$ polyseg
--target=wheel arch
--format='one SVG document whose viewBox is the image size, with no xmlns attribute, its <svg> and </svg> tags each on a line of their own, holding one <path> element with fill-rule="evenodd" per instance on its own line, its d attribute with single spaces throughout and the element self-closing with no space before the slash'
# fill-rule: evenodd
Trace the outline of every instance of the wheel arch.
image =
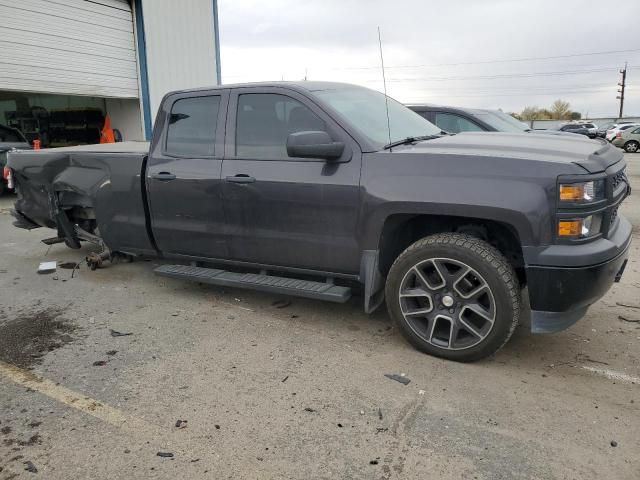
<svg viewBox="0 0 640 480">
<path fill-rule="evenodd" d="M 381 275 L 386 276 L 395 259 L 410 245 L 421 238 L 438 233 L 450 232 L 455 233 L 465 233 L 486 241 L 497 248 L 509 261 L 516 271 L 521 283 L 526 283 L 522 246 L 522 241 L 518 229 L 511 224 L 491 218 L 472 217 L 453 215 L 419 214 L 391 214 L 385 220 L 381 229 L 378 245 L 379 258 L 378 265 Z"/>
</svg>

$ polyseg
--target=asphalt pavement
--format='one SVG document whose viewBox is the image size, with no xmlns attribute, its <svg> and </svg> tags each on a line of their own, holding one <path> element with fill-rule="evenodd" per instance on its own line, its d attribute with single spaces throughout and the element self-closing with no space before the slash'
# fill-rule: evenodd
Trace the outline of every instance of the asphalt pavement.
<svg viewBox="0 0 640 480">
<path fill-rule="evenodd" d="M 136 261 L 91 271 L 83 265 L 44 276 L 36 273 L 40 261 L 81 262 L 89 248 L 73 252 L 62 245 L 46 246 L 39 241 L 51 234 L 40 229 L 28 232 L 11 227 L 11 197 L 0 198 L 0 479 L 261 479 L 265 478 L 310 479 L 593 479 L 638 480 L 640 474 L 640 197 L 636 189 L 622 210 L 636 226 L 630 261 L 623 278 L 576 326 L 549 337 L 530 334 L 526 317 L 509 343 L 494 357 L 471 365 L 431 358 L 410 348 L 382 310 L 370 316 L 363 314 L 361 297 L 340 305 L 195 284 L 157 277 L 151 272 L 158 261 Z M 627 156 L 631 181 L 640 187 L 640 154 Z M 411 381 L 406 386 L 384 375 L 399 374 Z"/>
</svg>

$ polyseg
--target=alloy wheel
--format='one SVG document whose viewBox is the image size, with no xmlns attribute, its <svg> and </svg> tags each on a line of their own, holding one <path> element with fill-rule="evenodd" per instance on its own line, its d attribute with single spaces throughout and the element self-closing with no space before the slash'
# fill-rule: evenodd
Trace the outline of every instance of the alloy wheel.
<svg viewBox="0 0 640 480">
<path fill-rule="evenodd" d="M 473 347 L 483 341 L 492 330 L 496 316 L 496 306 L 494 296 L 488 283 L 475 269 L 460 261 L 448 258 L 431 258 L 420 262 L 409 269 L 401 281 L 398 294 L 401 312 L 410 328 L 425 341 L 437 347 L 452 350 L 460 350 Z"/>
</svg>

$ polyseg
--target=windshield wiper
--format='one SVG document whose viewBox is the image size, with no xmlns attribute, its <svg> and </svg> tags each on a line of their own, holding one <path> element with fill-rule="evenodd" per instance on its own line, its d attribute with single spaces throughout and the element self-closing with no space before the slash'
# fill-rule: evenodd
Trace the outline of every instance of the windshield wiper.
<svg viewBox="0 0 640 480">
<path fill-rule="evenodd" d="M 436 139 L 441 137 L 441 135 L 424 135 L 426 136 L 407 137 L 403 139 L 392 142 L 384 146 L 382 150 L 386 150 L 396 146 L 417 143 L 415 142 L 426 140 Z"/>
</svg>

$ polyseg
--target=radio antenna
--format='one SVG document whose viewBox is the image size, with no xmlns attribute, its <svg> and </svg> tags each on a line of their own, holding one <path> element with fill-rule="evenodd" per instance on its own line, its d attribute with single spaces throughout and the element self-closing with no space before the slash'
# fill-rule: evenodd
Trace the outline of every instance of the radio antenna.
<svg viewBox="0 0 640 480">
<path fill-rule="evenodd" d="M 383 81 L 383 86 L 385 98 L 385 106 L 387 123 L 388 131 L 388 137 L 389 145 L 391 142 L 391 135 L 389 114 L 388 103 L 388 99 L 386 85 L 386 81 L 383 55 L 381 39 L 381 33 L 379 25 L 377 28 L 378 30 L 379 50 L 380 54 L 382 75 Z"/>
</svg>

